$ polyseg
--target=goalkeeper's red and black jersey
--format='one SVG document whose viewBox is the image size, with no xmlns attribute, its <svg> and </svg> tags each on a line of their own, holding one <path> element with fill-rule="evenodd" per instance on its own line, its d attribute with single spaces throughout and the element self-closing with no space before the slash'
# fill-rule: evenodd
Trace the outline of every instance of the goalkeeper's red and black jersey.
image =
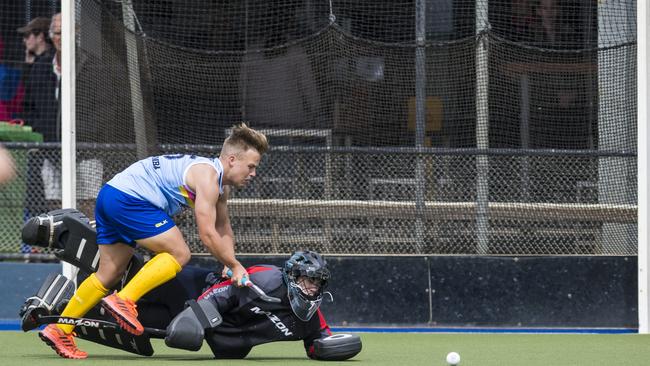
<svg viewBox="0 0 650 366">
<path fill-rule="evenodd" d="M 235 287 L 230 280 L 215 284 L 206 290 L 199 298 L 208 298 L 218 309 L 223 319 L 223 323 L 212 330 L 210 334 L 206 334 L 206 339 L 216 358 L 243 358 L 249 353 L 252 347 L 261 344 L 278 341 L 290 341 L 303 340 L 307 355 L 311 357 L 313 352 L 313 340 L 331 335 L 330 330 L 320 310 L 307 322 L 300 320 L 293 312 L 289 303 L 286 285 L 283 280 L 281 268 L 270 265 L 251 266 L 248 270 L 250 280 L 270 296 L 281 298 L 281 303 L 272 303 L 261 300 L 254 291 L 246 287 Z"/>
</svg>

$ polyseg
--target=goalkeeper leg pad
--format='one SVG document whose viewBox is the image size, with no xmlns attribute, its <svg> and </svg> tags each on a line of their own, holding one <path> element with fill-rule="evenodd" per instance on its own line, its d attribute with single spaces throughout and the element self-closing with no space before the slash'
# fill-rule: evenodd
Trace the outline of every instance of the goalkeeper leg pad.
<svg viewBox="0 0 650 366">
<path fill-rule="evenodd" d="M 29 245 L 34 245 L 44 247 L 49 247 L 57 249 L 64 249 L 65 243 L 65 239 L 68 229 L 62 220 L 64 216 L 68 216 L 73 217 L 89 225 L 90 221 L 84 214 L 75 209 L 61 209 L 51 211 L 45 214 L 30 218 L 24 225 L 22 229 L 22 238 L 23 242 Z"/>
<path fill-rule="evenodd" d="M 88 222 L 78 217 L 71 215 L 64 215 L 62 221 L 67 230 L 66 234 L 61 237 L 60 241 L 64 243 L 64 250 L 56 253 L 58 258 L 75 266 L 87 273 L 97 272 L 99 259 L 99 251 L 96 242 L 96 231 Z"/>
<path fill-rule="evenodd" d="M 27 331 L 38 328 L 37 317 L 51 315 L 60 313 L 62 309 L 73 294 L 75 290 L 75 286 L 73 282 L 61 274 L 51 273 L 34 296 L 29 297 L 22 306 L 19 314 L 22 318 L 21 325 L 23 331 Z"/>
</svg>

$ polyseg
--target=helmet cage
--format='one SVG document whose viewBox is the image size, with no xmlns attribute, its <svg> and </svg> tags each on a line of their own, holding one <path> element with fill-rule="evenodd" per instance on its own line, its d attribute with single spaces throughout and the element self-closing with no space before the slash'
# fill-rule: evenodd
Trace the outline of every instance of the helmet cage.
<svg viewBox="0 0 650 366">
<path fill-rule="evenodd" d="M 293 311 L 299 319 L 306 321 L 310 320 L 313 315 L 318 309 L 322 301 L 324 290 L 327 286 L 330 275 L 326 262 L 318 253 L 307 251 L 303 252 L 297 252 L 286 262 L 283 274 L 288 290 L 288 297 Z M 304 276 L 321 282 L 316 294 L 310 295 L 304 292 L 298 281 L 300 276 Z"/>
</svg>

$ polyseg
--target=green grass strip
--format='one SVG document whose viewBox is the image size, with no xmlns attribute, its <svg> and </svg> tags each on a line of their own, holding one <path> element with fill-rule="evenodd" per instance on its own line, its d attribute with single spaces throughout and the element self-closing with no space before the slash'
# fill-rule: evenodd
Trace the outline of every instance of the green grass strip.
<svg viewBox="0 0 650 366">
<path fill-rule="evenodd" d="M 511 365 L 534 366 L 637 366 L 650 364 L 650 335 L 626 334 L 603 335 L 587 334 L 397 334 L 362 333 L 363 351 L 348 362 L 329 362 L 325 364 L 369 365 L 378 366 L 411 365 L 446 366 L 445 357 L 448 352 L 455 351 L 461 355 L 461 366 L 496 366 Z M 284 366 L 314 364 L 318 362 L 307 359 L 301 342 L 277 342 L 256 347 L 245 360 L 214 360 L 206 344 L 198 353 L 167 348 L 161 340 L 154 340 L 155 355 L 151 357 L 142 357 L 80 340 L 78 346 L 89 353 L 89 359 L 82 364 L 115 366 L 117 362 L 128 362 L 128 366 L 151 365 L 195 365 L 206 364 L 223 366 L 230 365 L 280 365 Z M 56 365 L 70 365 L 76 361 L 60 359 L 53 351 L 38 339 L 36 332 L 27 333 L 9 331 L 0 333 L 1 365 L 51 366 Z"/>
</svg>

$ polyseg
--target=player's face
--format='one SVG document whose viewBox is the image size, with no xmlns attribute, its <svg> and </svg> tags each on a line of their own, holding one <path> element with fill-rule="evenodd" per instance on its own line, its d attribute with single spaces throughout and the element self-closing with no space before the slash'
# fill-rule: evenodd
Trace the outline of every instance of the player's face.
<svg viewBox="0 0 650 366">
<path fill-rule="evenodd" d="M 231 184 L 238 188 L 244 188 L 256 175 L 256 170 L 262 156 L 254 149 L 249 149 L 232 156 L 234 157 L 231 160 L 230 178 Z"/>
<path fill-rule="evenodd" d="M 300 276 L 296 282 L 301 289 L 304 294 L 311 296 L 317 295 L 321 285 L 321 280 L 308 277 L 304 276 Z"/>
</svg>

